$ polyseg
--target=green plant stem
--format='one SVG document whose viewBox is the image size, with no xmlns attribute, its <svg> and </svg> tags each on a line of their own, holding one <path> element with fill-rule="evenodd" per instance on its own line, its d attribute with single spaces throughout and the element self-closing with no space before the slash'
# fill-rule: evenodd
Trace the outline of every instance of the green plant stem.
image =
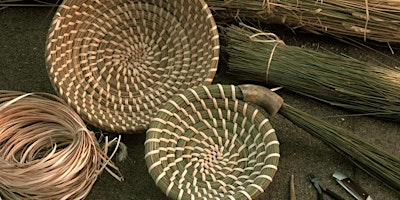
<svg viewBox="0 0 400 200">
<path fill-rule="evenodd" d="M 227 38 L 228 44 L 227 51 L 229 54 L 228 71 L 239 79 L 245 81 L 254 81 L 260 84 L 275 85 L 282 86 L 287 89 L 332 105 L 340 107 L 366 115 L 376 116 L 393 121 L 400 121 L 400 71 L 398 70 L 376 65 L 333 53 L 322 52 L 318 52 L 294 46 L 285 45 L 260 35 L 251 39 L 250 36 L 260 32 L 235 26 L 231 26 L 222 32 L 223 36 Z M 256 38 L 259 42 L 253 40 Z"/>
<path fill-rule="evenodd" d="M 377 146 L 370 143 L 361 137 L 346 130 L 337 127 L 331 124 L 312 116 L 293 107 L 284 103 L 279 112 L 281 114 L 293 123 L 308 132 L 312 135 L 320 139 L 331 147 L 345 156 L 354 164 L 369 174 L 392 188 L 399 193 L 400 190 L 400 158 L 393 155 L 381 149 Z"/>
</svg>

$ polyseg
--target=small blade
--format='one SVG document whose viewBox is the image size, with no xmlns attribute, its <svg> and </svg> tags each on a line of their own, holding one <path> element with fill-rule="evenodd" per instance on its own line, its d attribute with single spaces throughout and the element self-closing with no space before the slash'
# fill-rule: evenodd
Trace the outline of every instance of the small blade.
<svg viewBox="0 0 400 200">
<path fill-rule="evenodd" d="M 368 193 L 355 182 L 343 174 L 339 172 L 335 172 L 333 175 L 333 177 L 337 179 L 335 180 L 345 189 L 354 197 L 358 200 L 372 200 L 372 199 Z"/>
</svg>

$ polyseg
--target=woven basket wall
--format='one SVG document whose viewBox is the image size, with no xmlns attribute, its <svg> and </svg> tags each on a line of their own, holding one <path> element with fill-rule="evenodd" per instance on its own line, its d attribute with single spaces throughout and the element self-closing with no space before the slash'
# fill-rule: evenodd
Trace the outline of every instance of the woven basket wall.
<svg viewBox="0 0 400 200">
<path fill-rule="evenodd" d="M 270 125 L 266 112 L 256 105 L 242 101 L 243 96 L 239 88 L 235 86 L 212 85 L 190 89 L 182 94 L 174 96 L 157 114 L 150 124 L 145 144 L 145 157 L 149 172 L 157 185 L 166 195 L 172 199 L 253 199 L 264 191 L 270 183 L 277 169 L 279 157 L 279 143 L 275 134 L 275 130 Z"/>
<path fill-rule="evenodd" d="M 104 0 L 100 1 L 88 0 L 65 0 L 57 11 L 50 28 L 47 41 L 46 60 L 49 77 L 58 94 L 68 102 L 85 120 L 99 128 L 109 131 L 125 133 L 135 133 L 147 129 L 150 119 L 163 104 L 175 94 L 196 86 L 211 84 L 217 68 L 219 53 L 219 41 L 217 28 L 211 13 L 206 3 L 202 0 L 191 1 L 183 0 L 170 0 L 166 1 L 156 0 Z"/>
</svg>

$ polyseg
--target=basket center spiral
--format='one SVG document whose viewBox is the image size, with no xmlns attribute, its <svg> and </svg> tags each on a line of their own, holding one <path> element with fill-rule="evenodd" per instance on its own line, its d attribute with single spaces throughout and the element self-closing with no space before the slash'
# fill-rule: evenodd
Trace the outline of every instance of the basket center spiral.
<svg viewBox="0 0 400 200">
<path fill-rule="evenodd" d="M 189 151 L 184 151 L 181 156 L 180 153 L 176 153 L 176 155 L 188 159 L 185 163 L 194 162 L 193 167 L 196 168 L 199 174 L 194 174 L 192 175 L 197 176 L 205 181 L 210 180 L 214 180 L 221 178 L 222 172 L 227 172 L 232 171 L 232 169 L 240 164 L 240 157 L 244 157 L 243 152 L 246 152 L 246 149 L 240 148 L 244 144 L 241 140 L 237 138 L 233 141 L 232 138 L 227 138 L 211 136 L 206 139 L 200 140 L 193 139 L 184 146 Z M 236 149 L 242 149 L 241 153 Z M 204 135 L 206 133 L 201 133 Z M 211 175 L 213 177 L 208 177 Z"/>
<path fill-rule="evenodd" d="M 212 168 L 216 165 L 220 165 L 225 166 L 229 159 L 224 156 L 224 153 L 219 150 L 218 146 L 211 146 L 211 152 L 209 153 L 202 153 L 200 154 L 199 163 L 200 161 L 202 168 L 205 170 L 209 170 L 207 169 Z M 226 155 L 229 156 L 229 153 Z"/>
<path fill-rule="evenodd" d="M 126 66 L 127 70 L 127 75 L 130 77 L 134 76 L 135 77 L 140 75 L 141 71 L 148 71 L 147 66 L 151 65 L 153 61 L 154 56 L 153 58 L 154 52 L 144 43 L 140 43 L 137 45 L 131 45 L 129 49 L 130 50 L 127 50 L 125 55 L 120 55 L 121 63 L 122 66 Z"/>
</svg>

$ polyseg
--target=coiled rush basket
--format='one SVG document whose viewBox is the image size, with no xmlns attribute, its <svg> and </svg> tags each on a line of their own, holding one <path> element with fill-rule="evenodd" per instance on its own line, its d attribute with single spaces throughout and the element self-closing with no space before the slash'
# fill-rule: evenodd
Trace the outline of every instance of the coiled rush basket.
<svg viewBox="0 0 400 200">
<path fill-rule="evenodd" d="M 190 89 L 183 93 L 176 95 L 161 108 L 153 119 L 147 132 L 147 137 L 145 143 L 145 158 L 150 174 L 159 188 L 171 199 L 253 199 L 264 191 L 270 183 L 277 169 L 279 157 L 279 142 L 269 121 L 267 112 L 255 104 L 247 101 L 260 102 L 265 100 L 256 100 L 248 94 L 243 95 L 242 90 L 247 90 L 246 86 L 220 85 L 212 85 Z M 279 109 L 267 111 L 273 115 Z"/>
<path fill-rule="evenodd" d="M 123 133 L 132 133 L 143 132 L 158 109 L 163 104 L 175 94 L 196 86 L 211 84 L 216 71 L 219 57 L 219 39 L 217 27 L 210 11 L 204 0 L 189 1 L 183 0 L 65 0 L 59 7 L 54 17 L 48 33 L 46 52 L 46 60 L 49 77 L 58 94 L 81 115 L 84 120 L 99 128 L 109 131 Z"/>
</svg>

